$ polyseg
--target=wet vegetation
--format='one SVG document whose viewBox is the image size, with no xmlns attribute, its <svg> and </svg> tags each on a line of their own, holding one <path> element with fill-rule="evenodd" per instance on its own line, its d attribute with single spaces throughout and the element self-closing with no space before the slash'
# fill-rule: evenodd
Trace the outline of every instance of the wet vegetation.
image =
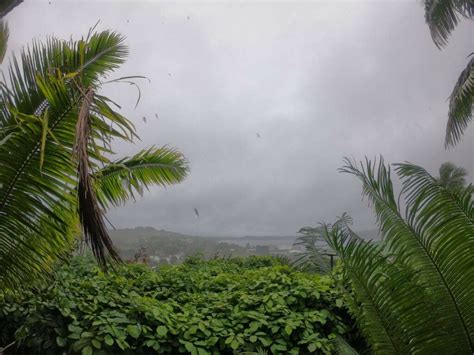
<svg viewBox="0 0 474 355">
<path fill-rule="evenodd" d="M 90 258 L 76 258 L 55 272 L 55 282 L 44 288 L 19 294 L 4 291 L 0 295 L 0 331 L 2 343 L 7 343 L 16 338 L 19 352 L 60 354 L 64 352 L 89 354 L 98 352 L 115 353 L 123 351 L 136 354 L 156 353 L 227 354 L 266 350 L 272 353 L 299 354 L 317 352 L 329 354 L 334 348 L 332 340 L 341 337 L 355 343 L 359 342 L 353 320 L 348 314 L 345 297 L 339 292 L 339 278 L 298 272 L 283 259 L 271 257 L 257 257 L 204 260 L 200 258 L 188 258 L 183 264 L 153 270 L 142 264 L 124 265 L 105 275 Z"/>
<path fill-rule="evenodd" d="M 140 249 L 126 244 L 121 256 L 110 235 L 106 212 L 144 194 L 152 185 L 163 187 L 182 182 L 189 174 L 188 160 L 177 149 L 168 146 L 144 148 L 129 156 L 115 157 L 113 142 L 132 143 L 139 137 L 133 122 L 119 113 L 120 105 L 104 94 L 104 87 L 112 82 L 135 86 L 142 76 L 111 77 L 129 55 L 124 37 L 116 32 L 91 30 L 83 39 L 65 41 L 52 37 L 44 42 L 36 41 L 11 58 L 5 69 L 0 89 L 0 353 L 35 354 L 147 354 L 151 353 L 230 354 L 243 353 L 304 354 L 308 353 L 443 354 L 474 354 L 474 217 L 473 186 L 466 183 L 466 171 L 449 163 L 442 164 L 437 177 L 414 163 L 386 164 L 382 157 L 361 162 L 346 159 L 340 171 L 358 179 L 377 218 L 381 241 L 366 241 L 352 229 L 352 219 L 345 213 L 333 223 L 303 228 L 298 244 L 305 249 L 293 260 L 275 257 L 213 258 L 210 252 L 198 258 L 186 237 L 178 240 L 169 235 L 161 248 L 144 239 Z M 474 59 L 471 54 L 450 96 L 445 146 L 457 145 L 471 123 L 474 88 Z M 424 1 L 426 18 L 435 46 L 443 47 L 461 19 L 471 19 L 474 13 L 473 1 Z M 163 258 L 178 247 L 181 265 L 152 267 L 147 250 Z M 9 27 L 0 20 L 0 61 L 5 57 L 9 34 Z M 2 16 L 22 1 L 10 1 L 0 7 Z M 233 256 L 247 249 L 233 245 Z M 213 251 L 216 245 L 206 240 L 203 245 Z M 401 191 L 397 191 L 393 176 L 400 181 Z"/>
</svg>

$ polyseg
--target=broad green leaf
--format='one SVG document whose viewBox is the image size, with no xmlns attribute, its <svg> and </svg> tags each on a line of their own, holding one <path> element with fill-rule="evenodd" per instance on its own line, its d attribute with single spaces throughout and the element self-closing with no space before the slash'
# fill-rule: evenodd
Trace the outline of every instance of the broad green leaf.
<svg viewBox="0 0 474 355">
<path fill-rule="evenodd" d="M 140 335 L 141 332 L 139 327 L 136 325 L 128 325 L 127 327 L 127 331 L 133 338 L 137 339 Z M 158 334 L 160 334 L 159 332 Z"/>
<path fill-rule="evenodd" d="M 112 346 L 114 343 L 114 341 L 112 337 L 108 334 L 106 334 L 104 338 L 104 342 L 109 346 Z"/>
<path fill-rule="evenodd" d="M 166 326 L 161 325 L 156 328 L 156 333 L 161 337 L 165 337 L 168 332 L 168 330 Z"/>
<path fill-rule="evenodd" d="M 59 345 L 57 346 L 64 347 L 67 343 L 67 339 L 62 337 L 58 337 L 60 336 L 56 337 L 56 343 Z"/>
</svg>

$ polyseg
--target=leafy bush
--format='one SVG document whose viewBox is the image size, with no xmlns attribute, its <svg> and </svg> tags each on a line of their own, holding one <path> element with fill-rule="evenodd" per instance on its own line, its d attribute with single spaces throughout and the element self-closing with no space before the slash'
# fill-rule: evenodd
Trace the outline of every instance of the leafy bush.
<svg viewBox="0 0 474 355">
<path fill-rule="evenodd" d="M 265 349 L 272 353 L 329 353 L 332 348 L 331 340 L 338 335 L 350 336 L 352 322 L 346 313 L 343 299 L 338 294 L 331 278 L 297 272 L 280 260 L 273 258 L 255 258 L 204 261 L 196 257 L 181 265 L 153 270 L 141 264 L 124 265 L 109 274 L 104 274 L 89 259 L 76 257 L 68 265 L 59 270 L 50 286 L 38 292 L 28 292 L 20 295 L 7 292 L 0 293 L 0 331 L 3 345 L 16 339 L 19 352 L 60 353 L 115 353 L 123 351 L 136 354 L 157 352 L 161 353 L 222 354 Z"/>
</svg>

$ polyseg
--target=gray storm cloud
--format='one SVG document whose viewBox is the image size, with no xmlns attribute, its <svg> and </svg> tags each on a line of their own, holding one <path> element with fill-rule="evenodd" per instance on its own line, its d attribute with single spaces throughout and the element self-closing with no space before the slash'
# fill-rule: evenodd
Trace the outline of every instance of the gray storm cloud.
<svg viewBox="0 0 474 355">
<path fill-rule="evenodd" d="M 154 188 L 140 200 L 109 212 L 109 218 L 117 227 L 148 226 L 199 235 L 294 234 L 300 227 L 333 220 L 345 210 L 352 215 L 359 229 L 373 228 L 374 220 L 366 202 L 361 200 L 361 186 L 355 178 L 337 172 L 345 155 L 358 159 L 382 154 L 388 162 L 408 161 L 419 164 L 436 174 L 440 164 L 448 160 L 465 167 L 472 178 L 474 173 L 472 128 L 457 147 L 446 151 L 443 146 L 449 94 L 472 49 L 472 23 L 461 23 L 444 51 L 439 51 L 431 41 L 421 5 L 417 2 L 345 2 L 283 3 L 183 3 L 87 1 L 26 0 L 7 17 L 11 28 L 10 48 L 15 51 L 35 38 L 44 39 L 47 34 L 63 38 L 82 36 L 100 18 L 99 29 L 113 29 L 125 35 L 130 48 L 129 60 L 115 75 L 146 75 L 152 82 L 141 81 L 142 98 L 138 108 L 133 109 L 137 94 L 131 86 L 115 85 L 104 88 L 107 94 L 122 104 L 124 113 L 134 120 L 142 140 L 134 145 L 116 145 L 117 152 L 130 153 L 145 146 L 170 144 L 183 152 L 190 161 L 191 172 L 185 183 L 165 189 Z M 199 209 L 199 218 L 195 217 L 194 208 Z"/>
</svg>

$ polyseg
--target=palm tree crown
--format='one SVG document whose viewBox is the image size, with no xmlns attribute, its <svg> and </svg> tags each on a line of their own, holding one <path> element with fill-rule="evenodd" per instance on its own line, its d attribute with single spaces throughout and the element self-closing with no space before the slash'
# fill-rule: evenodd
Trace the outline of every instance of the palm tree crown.
<svg viewBox="0 0 474 355">
<path fill-rule="evenodd" d="M 112 161 L 113 152 L 110 145 L 113 138 L 131 142 L 136 136 L 134 125 L 117 111 L 118 105 L 100 93 L 105 77 L 122 64 L 128 53 L 123 37 L 111 31 L 91 33 L 87 37 L 77 41 L 63 41 L 52 38 L 45 43 L 36 42 L 23 50 L 19 57 L 13 58 L 7 72 L 8 82 L 0 85 L 0 284 L 18 286 L 51 269 L 55 261 L 71 248 L 80 222 L 83 234 L 100 263 L 105 266 L 108 260 L 119 260 L 110 240 L 104 220 L 105 209 L 110 205 L 117 205 L 152 184 L 166 185 L 182 181 L 188 172 L 187 162 L 177 150 L 167 147 L 145 149 L 132 157 Z"/>
<path fill-rule="evenodd" d="M 444 187 L 448 190 L 454 192 L 460 192 L 466 185 L 466 180 L 467 172 L 464 168 L 460 167 L 456 167 L 453 163 L 445 162 L 440 167 L 439 172 L 439 176 L 437 179 L 439 184 Z"/>
</svg>

